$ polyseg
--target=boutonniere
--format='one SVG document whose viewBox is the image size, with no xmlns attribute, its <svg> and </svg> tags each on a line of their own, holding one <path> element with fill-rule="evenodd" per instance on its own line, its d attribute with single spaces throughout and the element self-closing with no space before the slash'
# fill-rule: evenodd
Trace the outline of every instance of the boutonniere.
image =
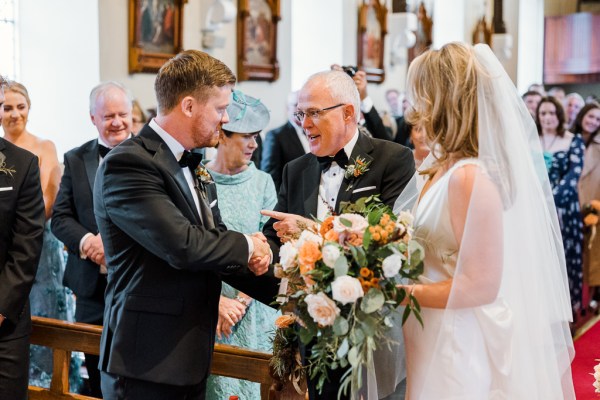
<svg viewBox="0 0 600 400">
<path fill-rule="evenodd" d="M 200 181 L 202 183 L 206 185 L 213 183 L 212 177 L 206 168 L 201 164 L 195 169 L 195 175 Z"/>
<path fill-rule="evenodd" d="M 350 164 L 346 167 L 344 175 L 345 179 L 354 179 L 359 177 L 366 173 L 369 169 L 370 163 L 371 165 L 371 160 L 367 161 L 359 156 L 357 156 L 353 164 Z M 346 190 L 346 191 L 350 190 L 353 186 L 351 183 Z"/>
<path fill-rule="evenodd" d="M 13 174 L 17 172 L 16 171 L 13 167 L 9 167 L 7 166 L 5 161 L 6 157 L 1 151 L 0 153 L 0 173 L 13 177 Z"/>
</svg>

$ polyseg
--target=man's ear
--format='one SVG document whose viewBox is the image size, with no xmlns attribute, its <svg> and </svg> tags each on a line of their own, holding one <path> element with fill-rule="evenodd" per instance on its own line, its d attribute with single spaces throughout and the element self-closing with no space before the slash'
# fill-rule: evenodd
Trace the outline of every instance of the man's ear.
<svg viewBox="0 0 600 400">
<path fill-rule="evenodd" d="M 354 106 L 351 104 L 346 104 L 343 109 L 343 113 L 344 121 L 346 122 L 355 121 L 356 110 L 354 110 Z"/>
<path fill-rule="evenodd" d="M 90 113 L 90 118 L 91 122 L 95 125 L 95 119 L 94 115 Z"/>
<path fill-rule="evenodd" d="M 195 99 L 191 96 L 185 96 L 180 102 L 180 107 L 183 114 L 188 117 L 191 117 L 193 112 L 193 108 L 195 107 L 197 103 Z"/>
</svg>

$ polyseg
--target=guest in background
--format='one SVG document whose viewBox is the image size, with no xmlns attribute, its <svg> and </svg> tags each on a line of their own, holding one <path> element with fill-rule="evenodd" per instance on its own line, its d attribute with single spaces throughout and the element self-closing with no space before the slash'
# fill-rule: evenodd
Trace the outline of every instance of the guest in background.
<svg viewBox="0 0 600 400">
<path fill-rule="evenodd" d="M 413 154 L 415 161 L 415 168 L 419 169 L 424 159 L 428 156 L 430 152 L 430 148 L 427 143 L 426 139 L 426 135 L 425 131 L 421 128 L 416 126 L 412 126 L 411 131 L 410 140 L 413 147 Z"/>
<path fill-rule="evenodd" d="M 31 104 L 30 97 L 26 87 L 19 83 L 12 81 L 5 86 L 5 100 L 2 124 L 5 139 L 10 142 L 36 155 L 39 161 L 41 185 L 44 199 L 46 222 L 44 232 L 44 238 L 40 260 L 35 279 L 30 295 L 31 311 L 32 315 L 63 320 L 73 321 L 74 313 L 74 301 L 71 292 L 62 285 L 62 278 L 65 270 L 63 251 L 63 245 L 52 233 L 50 227 L 50 219 L 52 215 L 52 208 L 55 202 L 61 177 L 61 172 L 55 146 L 52 141 L 35 136 L 27 130 L 27 126 Z M 39 346 L 31 346 L 30 375 L 30 384 L 43 387 L 49 387 L 52 374 L 53 362 L 52 352 L 50 348 Z M 76 390 L 78 386 L 78 371 L 74 371 L 71 377 Z"/>
<path fill-rule="evenodd" d="M 566 122 L 566 129 L 572 129 L 576 118 L 578 114 L 581 109 L 585 104 L 583 97 L 577 93 L 571 93 L 566 96 L 565 100 Z"/>
<path fill-rule="evenodd" d="M 2 195 L 0 203 L 0 286 L 0 399 L 21 400 L 27 399 L 30 336 L 31 328 L 29 293 L 35 278 L 42 247 L 45 217 L 38 159 L 34 154 L 0 138 L 0 188 Z M 6 83 L 0 74 L 0 123 L 4 117 L 3 107 L 5 99 L 3 89 Z"/>
<path fill-rule="evenodd" d="M 535 91 L 528 91 L 521 96 L 525 104 L 527 109 L 530 113 L 534 120 L 536 119 L 537 108 L 543 96 L 539 92 Z"/>
<path fill-rule="evenodd" d="M 271 176 L 265 172 L 258 170 L 251 160 L 252 155 L 257 149 L 256 139 L 269 121 L 269 112 L 262 102 L 237 90 L 233 92 L 227 111 L 230 122 L 223 124 L 215 159 L 206 164 L 216 184 L 221 216 L 228 229 L 248 234 L 261 231 L 268 218 L 260 214 L 261 209 L 272 210 L 277 200 L 277 194 Z M 270 352 L 272 348 L 271 337 L 277 312 L 223 282 L 219 304 L 219 315 L 217 327 L 217 342 L 227 344 Z M 236 395 L 243 399 L 260 399 L 260 384 L 218 376 L 210 376 L 207 385 L 207 399 L 226 399 L 231 395 Z"/>
<path fill-rule="evenodd" d="M 288 95 L 287 102 L 287 113 L 288 121 L 283 125 L 266 133 L 260 169 L 271 175 L 277 192 L 281 184 L 284 166 L 289 162 L 309 152 L 309 145 L 308 140 L 300 124 L 293 115 L 297 110 L 298 92 L 293 92 Z"/>
<path fill-rule="evenodd" d="M 104 301 L 104 293 L 107 283 L 103 240 L 98 230 L 93 209 L 93 187 L 98 167 L 110 150 L 131 136 L 132 120 L 132 99 L 127 90 L 118 82 L 105 82 L 94 87 L 90 94 L 90 118 L 98 133 L 98 137 L 66 153 L 64 157 L 65 168 L 54 210 L 52 230 L 57 237 L 64 242 L 69 253 L 64 278 L 64 284 L 73 290 L 76 296 L 76 321 L 97 325 L 103 325 Z M 85 354 L 86 366 L 89 377 L 89 394 L 95 397 L 102 397 L 97 355 Z"/>
<path fill-rule="evenodd" d="M 581 135 L 585 144 L 585 153 L 583 169 L 579 183 L 579 200 L 583 211 L 586 228 L 584 230 L 583 261 L 583 278 L 590 291 L 590 309 L 597 314 L 600 309 L 598 305 L 600 301 L 600 233 L 593 234 L 594 228 L 592 223 L 594 218 L 586 214 L 599 213 L 592 205 L 592 201 L 600 201 L 600 105 L 596 103 L 584 105 L 574 122 L 574 133 Z"/>
<path fill-rule="evenodd" d="M 574 321 L 581 308 L 582 292 L 582 257 L 583 229 L 579 203 L 578 184 L 583 166 L 584 153 L 585 145 L 580 135 L 576 135 L 564 129 L 565 117 L 562 105 L 553 97 L 544 97 L 538 106 L 536 122 L 547 168 L 560 223 L 565 255 Z"/>
<path fill-rule="evenodd" d="M 132 134 L 137 135 L 144 125 L 148 122 L 148 118 L 137 100 L 133 100 L 132 105 Z"/>
<path fill-rule="evenodd" d="M 564 106 L 565 106 L 566 94 L 563 88 L 559 87 L 553 87 L 548 90 L 548 96 L 551 96 L 557 99 Z"/>
<path fill-rule="evenodd" d="M 529 86 L 528 91 L 534 91 L 538 93 L 542 96 L 546 96 L 546 92 L 543 84 L 538 84 L 534 83 Z"/>
<path fill-rule="evenodd" d="M 396 89 L 392 88 L 385 91 L 385 96 L 391 113 L 394 118 L 402 116 L 403 112 L 400 100 L 405 96 L 401 96 L 400 92 Z"/>
</svg>

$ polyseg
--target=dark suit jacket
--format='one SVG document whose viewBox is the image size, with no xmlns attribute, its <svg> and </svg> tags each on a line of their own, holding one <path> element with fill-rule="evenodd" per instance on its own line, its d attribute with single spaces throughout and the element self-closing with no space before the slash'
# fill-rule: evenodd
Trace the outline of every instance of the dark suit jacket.
<svg viewBox="0 0 600 400">
<path fill-rule="evenodd" d="M 289 122 L 267 133 L 263 146 L 263 153 L 260 168 L 271 175 L 275 184 L 276 190 L 279 191 L 281 183 L 284 166 L 289 162 L 304 155 L 305 151 L 293 125 Z"/>
<path fill-rule="evenodd" d="M 344 179 L 338 193 L 335 210 L 339 212 L 340 202 L 345 201 L 353 202 L 363 197 L 378 194 L 383 202 L 392 206 L 404 187 L 412 177 L 415 171 L 414 159 L 411 151 L 406 147 L 387 141 L 370 138 L 361 134 L 350 157 L 354 160 L 358 156 L 371 162 L 369 169 L 365 174 L 354 179 Z M 282 185 L 278 195 L 278 202 L 274 211 L 297 214 L 306 217 L 317 217 L 318 193 L 321 176 L 320 166 L 316 157 L 312 154 L 307 154 L 291 162 L 284 168 Z M 274 219 L 270 219 L 264 227 L 263 232 L 272 245 L 274 255 L 278 254 L 279 241 L 273 228 Z"/>
<path fill-rule="evenodd" d="M 121 144 L 109 154 L 99 168 L 94 189 L 95 214 L 104 243 L 109 274 L 106 295 L 106 305 L 100 353 L 100 369 L 117 375 L 172 385 L 197 384 L 206 378 L 209 372 L 216 328 L 221 279 L 262 302 L 270 303 L 276 294 L 278 282 L 270 275 L 255 277 L 247 270 L 248 246 L 243 234 L 225 230 L 216 202 L 216 188 L 214 184 L 208 185 L 208 198 L 217 228 L 208 230 L 203 226 L 182 169 L 168 147 L 151 127 L 145 126 L 138 136 Z"/>
<path fill-rule="evenodd" d="M 41 189 L 38 160 L 35 155 L 0 138 L 0 165 L 5 168 L 11 168 L 14 172 L 0 172 L 0 313 L 7 318 L 0 327 L 0 341 L 10 340 L 29 334 L 31 329 L 30 312 L 28 298 L 36 274 L 42 246 L 45 218 L 44 203 Z"/>
<path fill-rule="evenodd" d="M 68 258 L 63 281 L 64 285 L 72 289 L 76 296 L 83 297 L 91 297 L 95 291 L 100 274 L 99 266 L 90 260 L 80 258 L 79 249 L 80 241 L 86 233 L 98 234 L 98 230 L 94 214 L 93 203 L 93 189 L 96 173 L 99 163 L 98 142 L 96 138 L 66 153 L 64 157 L 64 171 L 56 201 L 53 208 L 53 215 L 51 225 L 54 235 L 65 244 L 68 250 Z M 79 320 L 86 322 L 84 314 Z"/>
<path fill-rule="evenodd" d="M 374 138 L 386 140 L 392 140 L 391 133 L 390 134 L 384 125 L 383 121 L 374 106 L 373 106 L 369 112 L 363 114 L 365 121 L 364 125 Z"/>
</svg>

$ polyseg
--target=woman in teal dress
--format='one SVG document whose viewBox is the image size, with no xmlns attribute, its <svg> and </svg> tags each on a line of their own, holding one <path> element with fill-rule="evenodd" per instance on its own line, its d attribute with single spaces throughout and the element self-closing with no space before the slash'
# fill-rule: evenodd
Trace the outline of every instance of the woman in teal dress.
<svg viewBox="0 0 600 400">
<path fill-rule="evenodd" d="M 260 214 L 260 210 L 266 209 L 272 210 L 276 203 L 277 197 L 274 184 L 270 175 L 257 169 L 250 159 L 258 146 L 256 140 L 259 134 L 269 122 L 269 112 L 260 101 L 237 91 L 233 91 L 231 103 L 227 109 L 230 121 L 222 127 L 216 157 L 206 165 L 217 187 L 219 209 L 224 222 L 229 229 L 249 234 L 261 231 L 268 218 Z M 274 321 L 278 314 L 276 310 L 256 301 L 223 282 L 219 310 L 219 319 L 217 327 L 217 342 L 257 350 L 272 351 L 271 339 L 274 329 Z M 236 395 L 242 400 L 260 399 L 260 384 L 218 376 L 210 376 L 207 385 L 206 400 L 228 399 L 232 395 Z"/>
<path fill-rule="evenodd" d="M 50 220 L 61 177 L 60 167 L 55 146 L 52 141 L 43 139 L 34 135 L 27 130 L 27 125 L 31 102 L 28 92 L 24 85 L 17 82 L 11 81 L 5 88 L 5 99 L 2 126 L 6 140 L 35 154 L 39 160 L 41 186 L 45 205 L 46 222 L 43 240 L 43 245 L 37 272 L 30 295 L 31 315 L 73 321 L 74 311 L 74 301 L 72 292 L 62 285 L 62 281 L 65 265 L 63 245 L 50 231 Z M 34 386 L 49 387 L 52 373 L 52 350 L 46 347 L 32 345 L 30 349 L 30 376 L 29 383 Z M 77 391 L 80 381 L 76 359 L 72 364 L 71 383 L 71 391 Z"/>
</svg>

